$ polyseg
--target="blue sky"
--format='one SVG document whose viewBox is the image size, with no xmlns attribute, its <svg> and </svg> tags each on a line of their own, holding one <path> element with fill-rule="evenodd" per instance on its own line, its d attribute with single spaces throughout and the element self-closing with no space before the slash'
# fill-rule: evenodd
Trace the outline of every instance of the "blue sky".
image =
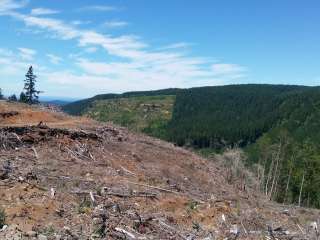
<svg viewBox="0 0 320 240">
<path fill-rule="evenodd" d="M 320 17 L 320 1 L 276 0 L 263 1 L 249 0 L 226 0 L 222 1 L 208 0 L 163 0 L 159 1 L 141 0 L 80 0 L 76 1 L 36 0 L 0 0 L 0 86 L 6 94 L 19 93 L 23 87 L 24 75 L 29 65 L 33 65 L 38 76 L 38 87 L 48 96 L 80 98 L 102 93 L 158 89 L 173 87 L 187 87 L 244 83 L 259 83 L 319 85 L 320 77 L 320 33 L 319 29 Z"/>
</svg>

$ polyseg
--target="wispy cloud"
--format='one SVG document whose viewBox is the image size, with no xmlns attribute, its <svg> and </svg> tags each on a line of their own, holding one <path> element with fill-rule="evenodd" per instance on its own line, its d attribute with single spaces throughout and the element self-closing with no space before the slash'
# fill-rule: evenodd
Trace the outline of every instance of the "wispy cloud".
<svg viewBox="0 0 320 240">
<path fill-rule="evenodd" d="M 32 56 L 37 53 L 31 49 L 23 48 L 17 49 L 19 50 L 13 51 L 9 50 L 0 48 L 0 72 L 2 76 L 19 76 L 19 77 L 23 76 L 25 72 L 26 72 L 29 65 L 32 64 L 38 67 L 38 65 L 33 63 L 33 61 L 31 64 L 30 56 Z"/>
<path fill-rule="evenodd" d="M 19 1 L 9 0 L 0 0 L 0 15 L 4 13 L 5 14 L 6 14 L 11 11 L 21 8 L 25 7 L 27 5 L 28 1 L 26 0 Z"/>
<path fill-rule="evenodd" d="M 33 60 L 33 59 L 37 52 L 35 50 L 27 48 L 18 48 L 19 52 L 20 50 L 20 57 L 21 55 L 22 59 L 27 60 Z"/>
<path fill-rule="evenodd" d="M 56 37 L 65 40 L 73 39 L 79 36 L 79 33 L 77 29 L 73 28 L 73 26 L 65 24 L 63 21 L 55 19 L 50 18 L 38 17 L 29 15 L 25 15 L 17 13 L 11 13 L 10 15 L 17 19 L 22 20 L 27 26 L 32 27 L 37 27 L 43 30 L 48 30 L 56 34 L 52 37 Z"/>
<path fill-rule="evenodd" d="M 29 15 L 10 10 L 6 14 L 12 17 L 23 22 L 28 28 L 39 29 L 47 35 L 62 40 L 70 40 L 77 41 L 79 50 L 85 52 L 94 52 L 99 51 L 107 57 L 114 60 L 106 62 L 83 58 L 78 55 L 73 57 L 73 62 L 75 69 L 81 70 L 75 73 L 72 70 L 46 71 L 41 72 L 42 76 L 49 80 L 58 80 L 54 77 L 59 75 L 59 81 L 66 85 L 85 89 L 89 87 L 94 91 L 105 92 L 115 92 L 131 90 L 143 90 L 172 87 L 188 87 L 204 85 L 212 85 L 221 84 L 226 80 L 244 77 L 246 73 L 246 69 L 239 65 L 220 62 L 216 64 L 209 59 L 202 57 L 191 56 L 185 53 L 184 48 L 189 47 L 190 44 L 183 42 L 172 44 L 163 48 L 157 48 L 150 46 L 138 36 L 128 35 L 115 36 L 103 34 L 93 30 L 80 28 L 77 25 L 60 20 L 61 19 Z M 54 63 L 59 63 L 57 56 L 48 54 L 47 57 Z M 89 6 L 92 8 L 97 10 L 97 6 Z"/>
<path fill-rule="evenodd" d="M 125 21 L 121 21 L 114 20 L 110 21 L 107 21 L 102 25 L 108 28 L 121 28 L 129 25 L 129 23 Z"/>
<path fill-rule="evenodd" d="M 31 10 L 31 15 L 37 16 L 44 15 L 50 15 L 59 13 L 60 11 L 55 10 L 46 8 L 35 8 Z"/>
<path fill-rule="evenodd" d="M 103 12 L 114 11 L 120 10 L 121 9 L 115 6 L 107 5 L 91 5 L 89 6 L 85 6 L 77 9 L 77 11 L 99 11 Z"/>
<path fill-rule="evenodd" d="M 98 51 L 98 48 L 94 47 L 88 47 L 90 48 L 86 48 L 85 51 L 85 52 L 89 53 L 93 53 Z"/>
<path fill-rule="evenodd" d="M 177 43 L 171 44 L 167 46 L 161 48 L 162 50 L 177 49 L 186 48 L 191 46 L 194 44 L 184 42 L 181 42 Z"/>
<path fill-rule="evenodd" d="M 235 64 L 228 64 L 222 63 L 212 64 L 212 68 L 214 76 L 221 77 L 227 77 L 233 79 L 241 78 L 245 76 L 247 72 L 247 70 L 245 67 Z"/>
<path fill-rule="evenodd" d="M 48 57 L 50 62 L 53 64 L 57 65 L 58 64 L 62 61 L 62 58 L 57 56 L 53 54 L 47 54 L 46 56 Z"/>
</svg>

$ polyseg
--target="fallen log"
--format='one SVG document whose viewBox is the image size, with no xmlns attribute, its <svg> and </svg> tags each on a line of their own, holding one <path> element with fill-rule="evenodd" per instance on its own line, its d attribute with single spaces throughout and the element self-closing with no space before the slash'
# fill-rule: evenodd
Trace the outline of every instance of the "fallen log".
<svg viewBox="0 0 320 240">
<path fill-rule="evenodd" d="M 157 196 L 157 194 L 153 193 L 139 193 L 127 194 L 123 193 L 109 192 L 105 192 L 107 193 L 103 193 L 106 195 L 119 197 L 124 198 L 135 198 L 139 197 L 152 198 L 156 198 Z"/>
<path fill-rule="evenodd" d="M 124 234 L 128 237 L 130 238 L 128 239 L 137 239 L 134 234 L 131 233 L 121 228 L 116 227 L 115 230 L 116 231 Z"/>
<path fill-rule="evenodd" d="M 149 188 L 158 190 L 164 192 L 175 194 L 177 195 L 191 197 L 183 193 L 167 189 L 155 186 L 147 185 L 148 184 L 143 184 L 139 183 L 126 180 L 123 181 L 130 184 L 138 185 L 136 186 L 141 186 Z M 202 204 L 206 202 L 203 201 L 198 199 L 193 199 L 196 201 Z"/>
</svg>

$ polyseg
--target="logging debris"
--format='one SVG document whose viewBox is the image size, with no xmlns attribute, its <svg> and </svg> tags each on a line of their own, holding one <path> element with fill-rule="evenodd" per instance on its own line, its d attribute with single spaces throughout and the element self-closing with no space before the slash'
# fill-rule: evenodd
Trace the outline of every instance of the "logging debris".
<svg viewBox="0 0 320 240">
<path fill-rule="evenodd" d="M 55 126 L 46 125 L 46 121 L 32 126 L 6 126 L 0 129 L 0 208 L 4 209 L 6 217 L 6 227 L 0 230 L 0 239 L 161 239 L 211 240 L 216 239 L 294 239 L 319 239 L 319 211 L 273 203 L 249 188 L 235 188 L 225 180 L 225 170 L 213 161 L 208 161 L 184 149 L 176 147 L 171 144 L 139 134 L 133 134 L 126 129 L 109 124 L 103 124 L 62 117 L 63 122 L 57 122 Z M 31 116 L 50 116 L 50 112 L 42 115 L 41 111 L 34 108 Z"/>
</svg>

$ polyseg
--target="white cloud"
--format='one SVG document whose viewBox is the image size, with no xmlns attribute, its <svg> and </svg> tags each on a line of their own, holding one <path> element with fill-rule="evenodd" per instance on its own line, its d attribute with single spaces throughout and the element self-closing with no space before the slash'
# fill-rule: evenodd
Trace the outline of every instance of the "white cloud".
<svg viewBox="0 0 320 240">
<path fill-rule="evenodd" d="M 247 69 L 242 66 L 235 64 L 228 64 L 222 63 L 212 64 L 212 69 L 215 76 L 223 77 L 227 77 L 233 79 L 235 79 L 244 77 L 247 71 Z"/>
<path fill-rule="evenodd" d="M 192 46 L 192 45 L 193 44 L 184 42 L 181 42 L 177 43 L 171 44 L 160 49 L 164 50 L 177 49 L 186 48 Z"/>
<path fill-rule="evenodd" d="M 6 14 L 11 11 L 21 8 L 23 8 L 29 2 L 25 0 L 21 1 L 7 0 L 0 0 L 0 15 L 4 14 L 2 13 Z"/>
<path fill-rule="evenodd" d="M 130 35 L 115 36 L 103 34 L 96 31 L 79 28 L 73 23 L 67 23 L 59 19 L 27 15 L 11 11 L 6 14 L 18 20 L 23 21 L 27 27 L 38 30 L 39 29 L 46 34 L 50 33 L 50 37 L 52 37 L 63 40 L 70 40 L 77 41 L 80 52 L 94 52 L 104 50 L 105 58 L 114 60 L 102 61 L 96 61 L 89 59 L 80 58 L 81 53 L 70 56 L 78 70 L 76 74 L 69 70 L 65 71 L 54 72 L 46 70 L 41 73 L 43 77 L 49 81 L 57 80 L 56 75 L 62 84 L 78 87 L 85 90 L 89 87 L 92 91 L 107 92 L 118 92 L 132 90 L 146 90 L 173 87 L 188 87 L 206 85 L 213 85 L 220 84 L 231 79 L 237 79 L 245 76 L 247 70 L 240 65 L 224 63 L 213 63 L 212 60 L 200 57 L 189 56 L 181 50 L 191 45 L 184 42 L 177 43 L 155 50 L 143 41 L 139 37 Z M 54 63 L 59 63 L 60 59 L 56 56 L 48 53 L 47 57 Z"/>
<path fill-rule="evenodd" d="M 115 11 L 119 10 L 119 8 L 114 6 L 108 5 L 89 5 L 91 6 L 87 6 L 77 9 L 79 11 L 100 11 L 104 12 L 109 11 Z"/>
<path fill-rule="evenodd" d="M 37 52 L 35 50 L 27 48 L 21 48 L 23 47 L 17 49 L 20 51 L 20 55 L 22 59 L 30 61 L 31 59 L 32 61 Z"/>
<path fill-rule="evenodd" d="M 56 34 L 54 37 L 60 38 L 64 40 L 67 40 L 75 38 L 79 36 L 79 31 L 78 31 L 74 28 L 73 27 L 66 24 L 62 21 L 56 19 L 39 17 L 14 13 L 16 14 L 10 14 L 14 17 L 23 21 L 27 26 L 32 27 L 37 27 L 44 30 L 49 30 L 55 33 Z"/>
<path fill-rule="evenodd" d="M 107 21 L 102 25 L 108 28 L 121 28 L 126 26 L 130 24 L 129 23 L 125 21 L 119 21 L 114 20 L 110 21 Z"/>
<path fill-rule="evenodd" d="M 27 58 L 21 54 L 21 51 L 28 55 L 29 54 L 33 55 L 33 53 L 36 54 L 32 49 L 23 48 L 19 48 L 21 49 L 15 50 L 0 49 L 0 75 L 3 77 L 0 79 L 1 85 L 12 84 L 13 84 L 14 80 L 17 79 L 18 84 L 23 84 L 23 79 L 30 65 L 32 65 L 37 72 L 40 71 L 47 71 L 46 67 L 42 65 L 41 66 L 36 63 L 35 60 L 30 60 L 27 56 Z M 5 79 L 3 83 L 2 80 Z M 8 77 L 8 79 L 4 78 Z M 10 90 L 14 91 L 14 89 Z"/>
<path fill-rule="evenodd" d="M 93 53 L 98 51 L 98 48 L 94 47 L 88 47 L 90 48 L 86 48 L 85 51 L 85 52 L 89 53 Z"/>
<path fill-rule="evenodd" d="M 59 57 L 53 54 L 47 54 L 46 56 L 48 57 L 50 62 L 53 64 L 57 65 L 58 64 L 62 61 L 62 58 Z"/>
<path fill-rule="evenodd" d="M 45 8 L 35 8 L 31 10 L 31 15 L 37 16 L 44 15 L 50 15 L 59 13 L 59 11 L 51 9 Z"/>
<path fill-rule="evenodd" d="M 11 51 L 7 49 L 0 48 L 0 56 L 5 57 L 10 57 L 14 55 L 15 54 Z"/>
</svg>

